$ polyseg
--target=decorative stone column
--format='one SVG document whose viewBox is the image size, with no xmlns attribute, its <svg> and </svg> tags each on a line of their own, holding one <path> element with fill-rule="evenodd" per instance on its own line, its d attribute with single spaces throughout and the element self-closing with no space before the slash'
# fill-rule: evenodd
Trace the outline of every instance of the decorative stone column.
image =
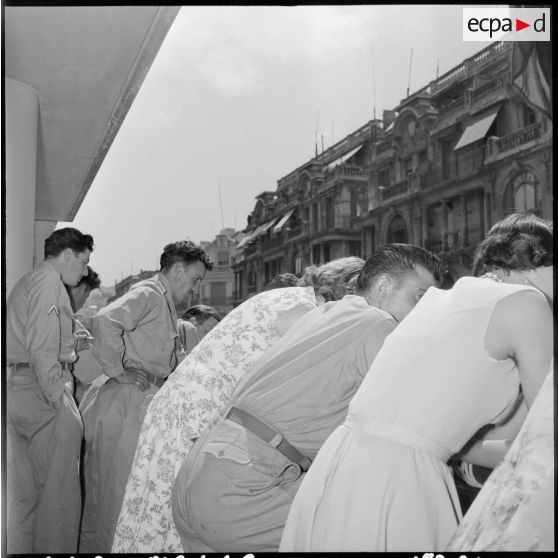
<svg viewBox="0 0 558 558">
<path fill-rule="evenodd" d="M 422 247 L 426 247 L 428 239 L 428 208 L 424 206 L 421 209 L 421 221 L 422 235 L 421 241 L 422 243 Z"/>
<path fill-rule="evenodd" d="M 447 231 L 448 227 L 447 222 L 447 203 L 444 199 L 441 202 L 441 224 L 442 246 L 442 251 L 447 251 Z"/>
<path fill-rule="evenodd" d="M 459 245 L 460 248 L 464 248 L 467 243 L 467 213 L 466 198 L 465 194 L 461 194 L 460 198 L 461 216 L 461 231 Z"/>
</svg>

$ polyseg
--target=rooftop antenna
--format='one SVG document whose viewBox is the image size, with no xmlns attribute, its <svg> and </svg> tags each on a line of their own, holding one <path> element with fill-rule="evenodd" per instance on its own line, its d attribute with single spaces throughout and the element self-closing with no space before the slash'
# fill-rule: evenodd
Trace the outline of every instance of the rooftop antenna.
<svg viewBox="0 0 558 558">
<path fill-rule="evenodd" d="M 409 74 L 407 92 L 407 97 L 408 97 L 410 92 L 411 74 L 412 64 L 413 54 L 413 50 L 411 47 L 410 59 Z"/>
<path fill-rule="evenodd" d="M 322 151 L 322 155 L 324 152 L 324 137 L 322 133 L 321 136 L 321 141 Z"/>
<path fill-rule="evenodd" d="M 223 212 L 222 197 L 220 183 L 220 178 L 218 181 L 218 188 L 219 200 L 221 217 L 222 231 L 225 227 L 224 226 L 224 217 Z"/>
<path fill-rule="evenodd" d="M 372 44 L 372 48 L 373 76 L 373 120 L 377 119 L 376 118 L 376 91 L 375 70 L 375 54 L 374 41 Z"/>
<path fill-rule="evenodd" d="M 440 78 L 439 77 L 439 58 L 437 58 L 436 76 L 436 79 Z"/>
<path fill-rule="evenodd" d="M 318 137 L 319 117 L 319 110 L 318 108 L 317 115 L 316 125 L 315 134 L 315 157 L 319 156 L 318 155 Z"/>
</svg>

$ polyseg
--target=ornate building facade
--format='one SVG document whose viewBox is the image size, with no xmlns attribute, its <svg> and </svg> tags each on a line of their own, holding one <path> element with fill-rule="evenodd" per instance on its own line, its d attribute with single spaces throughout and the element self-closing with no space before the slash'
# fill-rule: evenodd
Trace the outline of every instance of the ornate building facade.
<svg viewBox="0 0 558 558">
<path fill-rule="evenodd" d="M 234 285 L 234 274 L 231 267 L 236 251 L 239 233 L 231 228 L 224 228 L 220 232 L 212 242 L 201 241 L 200 244 L 214 264 L 213 270 L 205 275 L 200 291 L 191 304 L 204 304 L 214 307 L 221 316 L 225 316 L 233 307 Z"/>
<path fill-rule="evenodd" d="M 545 218 L 552 218 L 552 129 L 550 121 L 528 107 L 511 85 L 511 43 L 499 42 L 491 45 L 405 99 L 393 111 L 384 111 L 383 120 L 373 120 L 278 181 L 277 190 L 262 192 L 248 220 L 245 237 L 239 242 L 234 262 L 236 305 L 258 291 L 277 273 L 289 272 L 299 274 L 306 265 L 323 263 L 342 256 L 355 255 L 365 258 L 382 245 L 393 242 L 407 242 L 421 246 L 441 255 L 450 267 L 449 283 L 469 273 L 473 250 L 492 224 L 511 212 L 529 210 Z"/>
</svg>

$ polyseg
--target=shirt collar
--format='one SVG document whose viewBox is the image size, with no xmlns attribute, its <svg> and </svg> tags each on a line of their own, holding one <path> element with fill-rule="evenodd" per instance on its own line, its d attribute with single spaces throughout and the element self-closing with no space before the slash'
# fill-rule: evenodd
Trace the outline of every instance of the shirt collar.
<svg viewBox="0 0 558 558">
<path fill-rule="evenodd" d="M 51 270 L 58 274 L 60 277 L 61 279 L 61 275 L 60 273 L 51 263 L 46 260 L 44 260 L 39 266 L 39 268 L 43 268 Z"/>
<path fill-rule="evenodd" d="M 161 284 L 163 288 L 164 294 L 167 301 L 171 310 L 171 312 L 174 316 L 176 314 L 176 310 L 174 301 L 172 297 L 170 285 L 167 278 L 162 272 L 158 272 L 157 279 Z"/>
</svg>

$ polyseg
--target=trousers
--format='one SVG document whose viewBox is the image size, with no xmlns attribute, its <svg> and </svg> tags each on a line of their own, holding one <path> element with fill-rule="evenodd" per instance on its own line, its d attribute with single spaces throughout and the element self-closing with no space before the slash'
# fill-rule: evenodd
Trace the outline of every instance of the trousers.
<svg viewBox="0 0 558 558">
<path fill-rule="evenodd" d="M 7 384 L 7 553 L 77 553 L 81 504 L 81 492 L 79 475 L 80 453 L 83 430 L 81 418 L 72 395 L 71 379 L 59 405 L 50 401 L 44 394 L 31 368 L 12 373 Z"/>
<path fill-rule="evenodd" d="M 299 465 L 291 461 L 277 450 L 240 425 L 228 419 L 220 419 L 211 430 L 197 440 L 177 476 L 173 489 L 173 515 L 185 552 L 234 552 L 277 551 L 291 504 L 304 476 Z"/>
</svg>

